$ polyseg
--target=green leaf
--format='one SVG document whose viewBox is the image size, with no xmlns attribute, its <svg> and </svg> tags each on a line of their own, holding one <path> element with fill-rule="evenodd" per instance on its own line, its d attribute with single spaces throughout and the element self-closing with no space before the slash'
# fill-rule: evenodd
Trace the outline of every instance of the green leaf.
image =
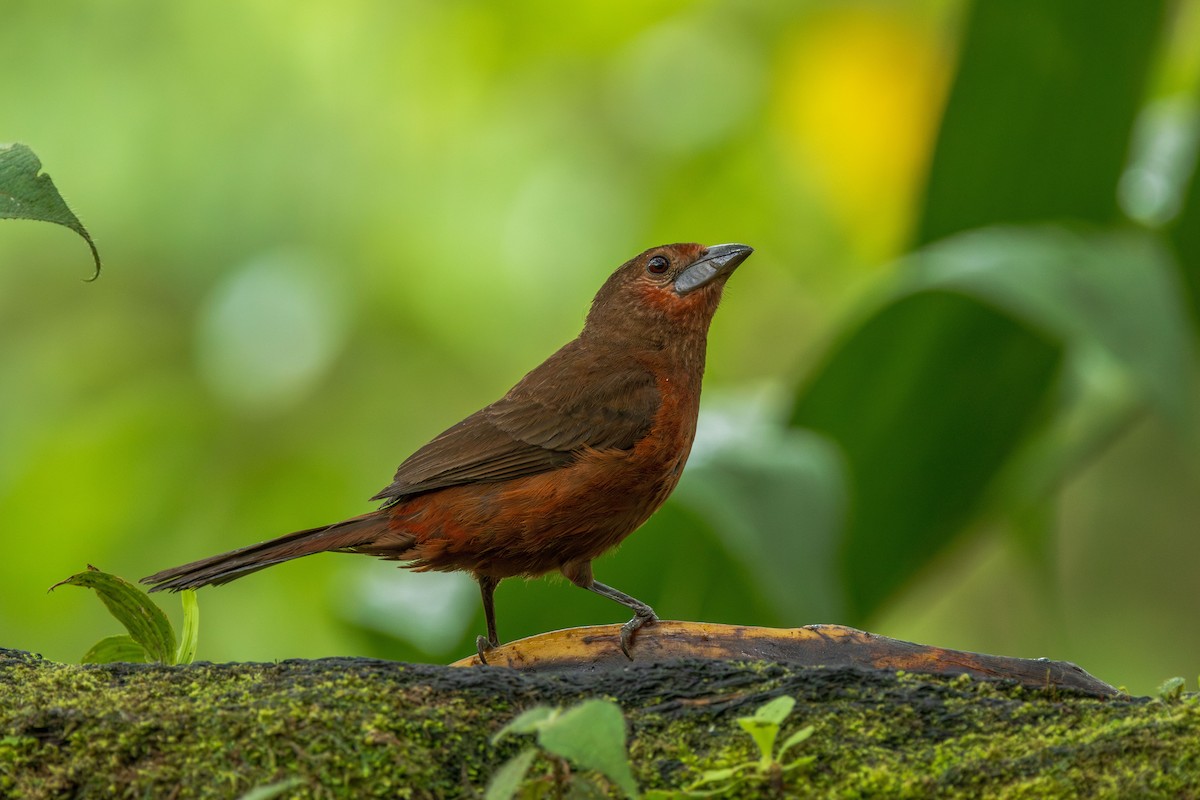
<svg viewBox="0 0 1200 800">
<path fill-rule="evenodd" d="M 672 498 L 706 520 L 728 550 L 725 562 L 734 559 L 754 575 L 750 590 L 763 594 L 781 620 L 842 618 L 842 591 L 837 581 L 837 550 L 846 517 L 845 471 L 837 445 L 825 438 L 802 430 L 772 430 L 770 438 L 742 440 L 690 464 Z M 688 537 L 693 543 L 699 538 L 693 526 L 689 526 Z"/>
<path fill-rule="evenodd" d="M 1179 215 L 1174 221 L 1168 234 L 1179 260 L 1185 288 L 1190 301 L 1194 319 L 1200 319 L 1200 158 L 1198 158 L 1192 174 L 1189 188 Z M 1196 102 L 1200 103 L 1200 96 Z"/>
<path fill-rule="evenodd" d="M 254 788 L 240 796 L 237 800 L 272 800 L 297 787 L 304 784 L 304 778 L 297 776 L 289 778 Z"/>
<path fill-rule="evenodd" d="M 775 742 L 781 726 L 795 706 L 795 699 L 785 695 L 773 699 L 758 708 L 752 717 L 737 718 L 738 724 L 751 735 L 760 751 L 759 769 L 767 769 L 774 761 L 773 753 Z"/>
<path fill-rule="evenodd" d="M 782 771 L 786 773 L 815 763 L 816 759 L 815 754 L 801 757 L 782 767 Z"/>
<path fill-rule="evenodd" d="M 514 757 L 505 762 L 493 775 L 485 794 L 485 800 L 511 800 L 522 783 L 537 752 L 535 748 L 531 747 L 524 750 Z"/>
<path fill-rule="evenodd" d="M 138 663 L 145 663 L 149 661 L 144 647 L 127 634 L 120 634 L 103 638 L 91 647 L 80 660 L 82 664 L 103 664 L 119 662 Z"/>
<path fill-rule="evenodd" d="M 150 659 L 166 664 L 171 664 L 176 654 L 175 634 L 167 617 L 149 598 L 147 594 L 132 584 L 116 576 L 100 571 L 89 565 L 88 570 L 74 575 L 50 587 L 50 591 L 62 585 L 71 585 L 94 589 L 109 611 L 128 631 L 133 640 L 143 647 Z"/>
<path fill-rule="evenodd" d="M 197 596 L 195 590 L 185 590 L 180 593 L 183 609 L 183 628 L 174 662 L 176 664 L 189 664 L 194 661 L 198 645 L 199 611 Z"/>
<path fill-rule="evenodd" d="M 777 723 L 751 717 L 737 718 L 738 724 L 752 737 L 760 752 L 759 769 L 768 769 L 773 761 L 772 752 L 779 730 L 779 724 Z"/>
<path fill-rule="evenodd" d="M 700 786 L 705 784 L 725 781 L 729 780 L 739 774 L 743 769 L 739 767 L 733 767 L 729 768 L 724 768 L 708 770 L 703 771 L 700 776 L 691 786 Z"/>
<path fill-rule="evenodd" d="M 1157 689 L 1157 694 L 1159 698 L 1165 701 L 1175 701 L 1181 698 L 1185 685 L 1185 681 L 1183 677 L 1176 676 L 1165 680 Z"/>
<path fill-rule="evenodd" d="M 1069 344 L 1072 348 L 1097 350 L 1120 365 L 1132 378 L 1145 397 L 1170 419 L 1183 420 L 1191 406 L 1190 385 L 1180 377 L 1189 373 L 1193 359 L 1190 323 L 1178 289 L 1177 268 L 1156 237 L 1138 232 L 1072 231 L 1058 227 L 1036 226 L 1023 228 L 994 228 L 970 232 L 933 245 L 903 262 L 902 291 L 942 289 L 964 292 L 998 307 Z"/>
<path fill-rule="evenodd" d="M 782 762 L 788 751 L 797 744 L 801 743 L 811 737 L 814 731 L 814 727 L 811 724 L 795 732 L 785 740 L 781 746 L 777 755 L 777 760 Z"/>
<path fill-rule="evenodd" d="M 779 725 L 789 716 L 795 705 L 795 699 L 785 695 L 773 699 L 758 708 L 753 715 L 754 719 Z"/>
<path fill-rule="evenodd" d="M 540 724 L 537 739 L 543 748 L 572 762 L 582 768 L 596 770 L 611 780 L 630 798 L 637 798 L 638 792 L 628 761 L 625 746 L 625 720 L 620 708 L 612 701 L 592 699 L 568 709 L 561 714 Z"/>
<path fill-rule="evenodd" d="M 561 709 L 544 705 L 539 705 L 528 709 L 520 714 L 500 729 L 492 738 L 493 745 L 500 742 L 503 738 L 511 734 L 522 734 L 535 732 L 548 720 L 553 718 L 561 713 Z"/>
<path fill-rule="evenodd" d="M 1063 355 L 1063 346 L 1053 337 L 962 293 L 936 290 L 902 296 L 847 333 L 801 391 L 792 415 L 792 424 L 811 429 L 836 442 L 845 458 L 851 502 L 850 521 L 840 553 L 839 572 L 847 591 L 848 623 L 862 622 L 941 551 L 977 513 L 995 476 L 1027 437 L 1046 422 Z"/>
<path fill-rule="evenodd" d="M 49 175 L 41 172 L 41 162 L 31 149 L 21 144 L 0 145 L 0 218 L 46 221 L 64 226 L 74 231 L 83 238 L 91 250 L 95 266 L 93 279 L 99 275 L 101 264 L 99 253 L 90 235 L 59 194 Z"/>
<path fill-rule="evenodd" d="M 1096 3 L 1089 0 L 978 0 L 969 4 L 956 77 L 947 102 L 930 173 L 917 241 L 926 243 L 960 231 L 994 223 L 1070 218 L 1106 223 L 1117 219 L 1116 189 L 1125 164 L 1134 119 L 1145 95 L 1148 72 L 1165 26 L 1166 0 L 1143 0 L 1137 3 Z"/>
</svg>

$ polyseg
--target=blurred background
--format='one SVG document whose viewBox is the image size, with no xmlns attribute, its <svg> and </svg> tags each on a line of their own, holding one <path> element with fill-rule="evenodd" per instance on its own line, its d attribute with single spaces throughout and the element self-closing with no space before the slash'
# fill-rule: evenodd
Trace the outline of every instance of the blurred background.
<svg viewBox="0 0 1200 800">
<path fill-rule="evenodd" d="M 0 221 L 0 644 L 71 662 L 118 626 L 88 592 L 45 588 L 90 564 L 130 578 L 273 536 L 364 512 L 405 455 L 491 400 L 578 331 L 593 293 L 615 266 L 646 247 L 670 241 L 749 242 L 757 251 L 731 282 L 712 330 L 700 433 L 684 482 L 660 514 L 595 567 L 598 578 L 651 603 L 662 617 L 781 626 L 836 622 L 938 646 L 1075 661 L 1102 679 L 1145 694 L 1168 676 L 1200 673 L 1200 446 L 1195 347 L 1200 261 L 1200 181 L 1193 181 L 1200 105 L 1200 0 L 929 0 L 925 2 L 468 2 L 9 2 L 0 29 L 0 140 L 29 144 L 97 241 L 106 269 L 92 284 L 87 247 L 62 227 Z M 444 662 L 468 655 L 483 623 L 476 586 L 467 575 L 413 574 L 364 558 L 325 554 L 201 592 L 200 659 L 219 661 L 355 655 Z M 502 640 L 568 626 L 625 621 L 625 610 L 558 580 L 507 581 L 496 594 Z M 179 600 L 158 596 L 176 620 Z"/>
</svg>

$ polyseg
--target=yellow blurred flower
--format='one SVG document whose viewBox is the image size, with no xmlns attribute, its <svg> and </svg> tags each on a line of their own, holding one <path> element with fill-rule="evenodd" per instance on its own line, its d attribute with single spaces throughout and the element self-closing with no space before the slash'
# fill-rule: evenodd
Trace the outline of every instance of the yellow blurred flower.
<svg viewBox="0 0 1200 800">
<path fill-rule="evenodd" d="M 792 168 L 827 198 L 832 211 L 863 258 L 876 259 L 891 256 L 904 246 L 915 199 L 933 146 L 950 68 L 937 35 L 915 20 L 891 11 L 858 8 L 835 11 L 806 22 L 785 41 L 779 73 L 777 127 Z"/>
</svg>

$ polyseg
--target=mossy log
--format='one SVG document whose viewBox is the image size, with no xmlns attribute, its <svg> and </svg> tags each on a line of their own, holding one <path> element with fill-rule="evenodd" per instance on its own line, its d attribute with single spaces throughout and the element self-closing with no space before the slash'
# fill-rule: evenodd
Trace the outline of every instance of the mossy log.
<svg viewBox="0 0 1200 800">
<path fill-rule="evenodd" d="M 233 797 L 288 777 L 299 780 L 283 797 L 478 797 L 494 770 L 524 744 L 517 740 L 491 746 L 489 736 L 518 712 L 537 703 L 570 705 L 586 697 L 609 697 L 619 702 L 628 717 L 630 760 L 642 788 L 677 788 L 695 779 L 698 770 L 754 760 L 753 745 L 733 719 L 784 693 L 798 701 L 781 735 L 811 724 L 816 733 L 801 746 L 815 761 L 789 776 L 781 797 L 1200 797 L 1200 705 L 1193 696 L 1169 702 L 1092 695 L 1064 688 L 1035 688 L 969 676 L 933 677 L 851 667 L 812 668 L 759 661 L 688 660 L 566 671 L 527 672 L 500 668 L 449 668 L 353 658 L 259 664 L 132 665 L 76 666 L 48 662 L 21 652 L 0 650 L 0 796 L 7 798 L 154 798 Z M 751 782 L 739 788 L 742 797 L 767 797 L 777 790 Z"/>
</svg>

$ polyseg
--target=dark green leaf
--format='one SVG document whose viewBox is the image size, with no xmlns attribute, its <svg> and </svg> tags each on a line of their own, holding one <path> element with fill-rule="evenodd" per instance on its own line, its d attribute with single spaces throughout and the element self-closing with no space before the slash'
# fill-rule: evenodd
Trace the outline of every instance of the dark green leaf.
<svg viewBox="0 0 1200 800">
<path fill-rule="evenodd" d="M 1023 228 L 991 228 L 956 236 L 917 253 L 903 264 L 902 291 L 941 288 L 966 293 L 999 307 L 1071 345 L 1075 349 L 1100 349 L 1130 374 L 1146 398 L 1175 421 L 1185 418 L 1190 407 L 1190 385 L 1184 377 L 1190 372 L 1193 354 L 1187 311 L 1179 295 L 1175 264 L 1154 236 L 1133 232 L 1078 232 L 1050 226 Z"/>
<path fill-rule="evenodd" d="M 850 332 L 836 347 L 800 395 L 791 422 L 827 435 L 841 447 L 847 466 L 852 511 L 840 562 L 852 622 L 864 619 L 939 552 L 974 515 L 994 477 L 1026 436 L 1045 420 L 1063 349 L 1053 337 L 1031 328 L 988 305 L 954 292 L 930 291 L 902 297 Z"/>
<path fill-rule="evenodd" d="M 637 787 L 630 768 L 625 747 L 625 720 L 620 708 L 612 701 L 592 699 L 568 709 L 558 716 L 543 723 L 539 728 L 538 739 L 543 748 L 570 761 L 579 767 L 598 771 L 623 790 L 627 797 L 638 797 Z"/>
<path fill-rule="evenodd" d="M 90 648 L 81 659 L 82 664 L 102 664 L 119 662 L 142 663 L 149 661 L 145 649 L 128 634 L 120 634 L 103 638 Z"/>
<path fill-rule="evenodd" d="M 966 229 L 997 223 L 1072 218 L 1107 224 L 1117 217 L 1116 190 L 1126 159 L 1133 122 L 1145 92 L 1148 71 L 1164 24 L 1166 0 L 1143 0 L 1135 4 L 1086 0 L 977 0 L 969 6 L 958 71 L 946 107 L 931 169 L 917 240 L 923 244 Z"/>
<path fill-rule="evenodd" d="M 61 585 L 71 585 L 94 589 L 114 617 L 126 628 L 133 639 L 144 648 L 150 659 L 171 665 L 176 655 L 175 634 L 167 617 L 149 598 L 147 594 L 132 584 L 116 576 L 100 571 L 89 565 L 88 570 L 74 575 L 51 587 L 51 591 Z"/>
<path fill-rule="evenodd" d="M 1169 233 L 1170 238 L 1175 248 L 1180 265 L 1186 290 L 1191 304 L 1193 319 L 1200 320 L 1200 158 L 1198 158 L 1182 208 Z"/>
<path fill-rule="evenodd" d="M 486 791 L 485 800 L 511 800 L 522 783 L 537 752 L 535 748 L 529 747 L 506 762 L 494 773 Z"/>
<path fill-rule="evenodd" d="M 745 441 L 690 464 L 672 500 L 696 511 L 724 543 L 730 557 L 758 577 L 749 590 L 764 594 L 780 620 L 841 618 L 842 594 L 836 579 L 837 547 L 845 520 L 844 468 L 837 445 L 809 431 L 777 431 L 770 439 Z M 694 542 L 698 538 L 693 527 L 690 537 Z"/>
<path fill-rule="evenodd" d="M 83 238 L 91 250 L 94 259 L 95 271 L 93 278 L 99 275 L 101 264 L 99 253 L 90 235 L 59 194 L 49 175 L 41 172 L 41 162 L 29 147 L 21 144 L 0 145 L 0 218 L 46 221 L 64 226 L 74 231 Z"/>
</svg>

